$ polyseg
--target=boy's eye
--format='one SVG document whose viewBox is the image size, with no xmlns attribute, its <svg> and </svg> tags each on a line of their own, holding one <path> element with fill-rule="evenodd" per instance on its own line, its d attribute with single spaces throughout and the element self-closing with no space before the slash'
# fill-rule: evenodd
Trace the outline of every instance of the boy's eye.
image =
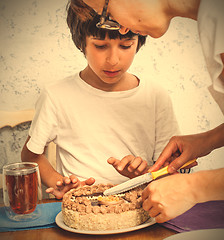
<svg viewBox="0 0 224 240">
<path fill-rule="evenodd" d="M 131 45 L 125 46 L 127 45 L 121 45 L 119 46 L 123 49 L 128 49 L 132 46 Z"/>
<path fill-rule="evenodd" d="M 109 46 L 106 44 L 101 45 L 99 44 L 94 44 L 95 48 L 100 49 L 102 50 L 107 48 Z M 120 44 L 120 48 L 126 50 L 124 49 L 128 49 L 131 48 L 132 44 L 128 45 L 126 45 Z"/>
<path fill-rule="evenodd" d="M 94 44 L 97 49 L 105 49 L 106 47 L 106 45 L 100 45 Z"/>
</svg>

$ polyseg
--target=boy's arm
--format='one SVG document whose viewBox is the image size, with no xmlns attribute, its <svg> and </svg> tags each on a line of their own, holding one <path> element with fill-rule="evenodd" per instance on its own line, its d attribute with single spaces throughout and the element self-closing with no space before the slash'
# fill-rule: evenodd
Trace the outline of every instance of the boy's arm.
<svg viewBox="0 0 224 240">
<path fill-rule="evenodd" d="M 21 157 L 22 161 L 25 162 L 34 162 L 38 163 L 40 172 L 41 180 L 43 184 L 47 186 L 46 192 L 49 193 L 54 194 L 57 199 L 61 199 L 66 192 L 73 188 L 76 188 L 80 186 L 88 185 L 92 185 L 95 181 L 95 179 L 91 177 L 83 181 L 81 181 L 74 175 L 69 176 L 71 177 L 64 177 L 55 170 L 51 165 L 47 159 L 44 154 L 36 154 L 32 152 L 28 149 L 26 145 L 30 138 L 29 136 L 22 150 Z"/>
<path fill-rule="evenodd" d="M 21 153 L 21 158 L 23 162 L 34 162 L 38 163 L 40 172 L 41 179 L 44 185 L 48 186 L 46 187 L 51 187 L 56 188 L 56 185 L 57 181 L 63 181 L 63 176 L 56 171 L 49 162 L 44 154 L 36 154 L 32 152 L 28 149 L 26 145 L 30 138 L 31 137 L 28 137 L 25 143 Z"/>
</svg>

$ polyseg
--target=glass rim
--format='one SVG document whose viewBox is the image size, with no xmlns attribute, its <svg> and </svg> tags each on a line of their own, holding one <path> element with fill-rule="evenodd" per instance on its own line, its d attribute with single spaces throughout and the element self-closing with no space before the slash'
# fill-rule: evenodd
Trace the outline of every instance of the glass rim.
<svg viewBox="0 0 224 240">
<path fill-rule="evenodd" d="M 33 173 L 38 171 L 38 164 L 34 162 L 15 162 L 17 163 L 12 163 L 4 165 L 3 168 L 3 174 L 8 175 L 23 175 Z"/>
</svg>

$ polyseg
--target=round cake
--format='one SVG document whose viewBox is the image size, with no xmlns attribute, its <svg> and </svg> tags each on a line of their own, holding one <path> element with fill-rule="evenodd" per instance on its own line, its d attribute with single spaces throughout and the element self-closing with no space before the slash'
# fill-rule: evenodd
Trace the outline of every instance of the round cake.
<svg viewBox="0 0 224 240">
<path fill-rule="evenodd" d="M 148 213 L 142 207 L 142 199 L 141 197 L 143 189 L 139 187 L 124 193 L 125 194 L 119 194 L 112 196 L 103 197 L 103 192 L 108 189 L 115 185 L 109 184 L 97 184 L 99 185 L 86 186 L 72 189 L 65 194 L 63 198 L 62 205 L 62 214 L 64 223 L 69 227 L 81 230 L 97 231 L 108 230 L 123 229 L 136 226 L 146 221 L 149 217 Z"/>
</svg>

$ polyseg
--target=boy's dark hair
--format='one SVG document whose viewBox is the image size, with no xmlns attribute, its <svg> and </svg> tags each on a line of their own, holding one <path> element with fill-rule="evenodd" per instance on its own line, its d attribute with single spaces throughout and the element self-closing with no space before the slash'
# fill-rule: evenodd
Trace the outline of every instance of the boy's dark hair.
<svg viewBox="0 0 224 240">
<path fill-rule="evenodd" d="M 100 15 L 97 14 L 94 10 L 90 9 L 88 9 L 88 11 L 89 17 L 82 20 L 77 12 L 77 5 L 74 6 L 74 4 L 78 4 L 76 0 L 71 0 L 67 7 L 67 23 L 71 33 L 73 42 L 75 43 L 76 47 L 80 50 L 85 54 L 86 42 L 86 37 L 92 36 L 97 37 L 101 39 L 105 39 L 106 35 L 111 39 L 115 39 L 119 38 L 120 39 L 131 38 L 136 35 L 137 35 L 130 31 L 126 34 L 124 35 L 120 34 L 118 30 L 109 30 L 97 28 L 96 25 L 100 20 Z M 146 36 L 138 35 L 138 44 L 136 52 L 140 49 L 142 45 L 144 45 L 146 40 Z"/>
</svg>

